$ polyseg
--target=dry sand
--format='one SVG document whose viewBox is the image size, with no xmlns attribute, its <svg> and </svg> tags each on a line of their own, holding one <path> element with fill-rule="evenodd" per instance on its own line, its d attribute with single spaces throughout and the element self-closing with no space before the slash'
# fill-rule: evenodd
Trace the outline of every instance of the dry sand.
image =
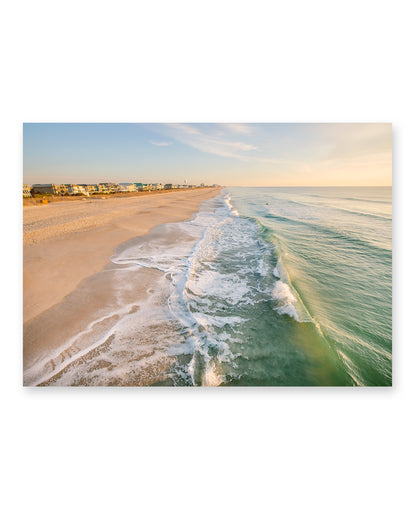
<svg viewBox="0 0 416 520">
<path fill-rule="evenodd" d="M 58 202 L 48 205 L 28 206 L 24 207 L 24 241 L 23 258 L 24 276 L 23 285 L 24 289 L 23 308 L 24 325 L 32 330 L 39 329 L 42 322 L 41 315 L 75 290 L 83 280 L 103 270 L 114 250 L 120 244 L 138 236 L 148 233 L 154 226 L 165 223 L 185 220 L 198 210 L 201 202 L 215 196 L 221 191 L 219 187 L 186 191 L 163 193 L 146 197 L 116 198 L 70 202 Z M 30 353 L 25 345 L 25 357 Z M 39 317 L 39 326 L 35 325 Z"/>
</svg>

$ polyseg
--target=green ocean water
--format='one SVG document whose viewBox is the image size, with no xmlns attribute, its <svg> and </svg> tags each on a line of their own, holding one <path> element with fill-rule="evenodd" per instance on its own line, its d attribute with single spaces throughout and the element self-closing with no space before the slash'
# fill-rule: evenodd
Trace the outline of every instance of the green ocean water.
<svg viewBox="0 0 416 520">
<path fill-rule="evenodd" d="M 349 188 L 228 188 L 231 204 L 238 212 L 240 219 L 251 222 L 258 227 L 259 238 L 258 247 L 263 247 L 264 275 L 257 283 L 263 286 L 258 293 L 267 294 L 266 285 L 274 286 L 271 292 L 274 299 L 266 298 L 245 310 L 239 308 L 239 314 L 249 318 L 238 328 L 244 343 L 231 347 L 234 353 L 240 351 L 245 353 L 234 361 L 234 369 L 228 369 L 228 384 L 261 385 L 391 385 L 392 379 L 392 210 L 391 187 Z M 236 248 L 227 259 L 225 250 L 220 261 L 230 269 L 238 269 L 234 259 L 238 253 Z"/>
</svg>

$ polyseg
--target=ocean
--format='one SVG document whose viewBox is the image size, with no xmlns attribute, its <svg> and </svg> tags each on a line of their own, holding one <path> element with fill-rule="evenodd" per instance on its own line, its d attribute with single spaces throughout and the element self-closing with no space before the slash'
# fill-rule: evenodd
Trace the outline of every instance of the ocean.
<svg viewBox="0 0 416 520">
<path fill-rule="evenodd" d="M 385 386 L 392 385 L 392 207 L 391 188 L 278 188 L 227 188 L 217 197 L 203 203 L 199 212 L 186 222 L 158 226 L 149 233 L 117 248 L 100 282 L 113 287 L 112 305 L 97 311 L 89 327 L 58 348 L 52 358 L 42 360 L 27 371 L 26 378 L 31 384 L 131 386 L 139 385 L 278 386 Z"/>
<path fill-rule="evenodd" d="M 278 312 L 269 313 L 270 321 L 266 318 L 259 330 L 275 328 L 274 339 L 256 338 L 254 343 L 271 351 L 271 363 L 281 368 L 264 378 L 264 384 L 311 384 L 372 385 L 383 386 L 392 384 L 392 193 L 389 187 L 348 187 L 338 188 L 326 187 L 321 188 L 234 188 L 229 190 L 230 200 L 242 218 L 253 222 L 267 249 L 271 249 L 271 256 L 263 256 L 267 266 L 264 272 L 266 285 L 273 286 L 271 308 Z M 243 376 L 241 380 L 251 384 L 251 377 Z M 281 370 L 289 365 L 292 369 Z"/>
</svg>

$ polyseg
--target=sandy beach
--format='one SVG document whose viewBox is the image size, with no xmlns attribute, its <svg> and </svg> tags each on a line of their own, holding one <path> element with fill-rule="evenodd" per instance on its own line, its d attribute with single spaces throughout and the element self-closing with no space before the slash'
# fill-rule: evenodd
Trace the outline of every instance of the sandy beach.
<svg viewBox="0 0 416 520">
<path fill-rule="evenodd" d="M 109 259 L 118 246 L 145 234 L 158 225 L 186 220 L 197 211 L 202 202 L 215 196 L 220 192 L 221 188 L 208 188 L 186 191 L 155 194 L 150 196 L 126 198 L 111 198 L 104 200 L 82 200 L 24 207 L 23 234 L 24 289 L 23 306 L 24 328 L 24 368 L 55 347 L 57 342 L 64 341 L 68 333 L 67 329 L 72 322 L 73 330 L 82 330 L 90 323 L 98 297 L 102 306 L 106 306 L 106 300 L 111 300 L 111 293 L 105 290 L 111 283 L 112 272 L 108 270 Z M 125 291 L 151 291 L 152 278 L 148 274 L 145 279 L 137 279 L 135 287 L 131 286 Z"/>
</svg>

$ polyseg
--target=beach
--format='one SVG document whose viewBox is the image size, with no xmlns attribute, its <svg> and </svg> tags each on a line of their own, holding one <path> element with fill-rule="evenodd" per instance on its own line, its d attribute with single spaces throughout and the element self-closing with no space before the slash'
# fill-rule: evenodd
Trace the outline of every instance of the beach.
<svg viewBox="0 0 416 520">
<path fill-rule="evenodd" d="M 110 271 L 104 272 L 115 249 L 122 244 L 144 235 L 157 225 L 184 221 L 198 210 L 202 202 L 216 196 L 221 188 L 206 188 L 193 190 L 155 194 L 148 196 L 125 198 L 91 199 L 76 201 L 55 202 L 47 205 L 25 206 L 23 213 L 23 265 L 24 269 L 23 290 L 24 352 L 24 369 L 56 348 L 61 341 L 88 326 L 98 304 L 102 306 L 112 301 L 111 283 L 108 279 Z M 146 273 L 144 277 L 135 281 L 137 291 L 151 290 L 152 274 Z M 105 284 L 99 282 L 101 272 L 107 279 Z M 135 285 L 130 283 L 128 291 Z"/>
<path fill-rule="evenodd" d="M 57 203 L 25 211 L 26 241 L 24 248 L 24 384 L 32 386 L 223 386 L 348 386 L 391 385 L 391 188 L 227 188 L 163 194 L 137 198 Z"/>
</svg>

